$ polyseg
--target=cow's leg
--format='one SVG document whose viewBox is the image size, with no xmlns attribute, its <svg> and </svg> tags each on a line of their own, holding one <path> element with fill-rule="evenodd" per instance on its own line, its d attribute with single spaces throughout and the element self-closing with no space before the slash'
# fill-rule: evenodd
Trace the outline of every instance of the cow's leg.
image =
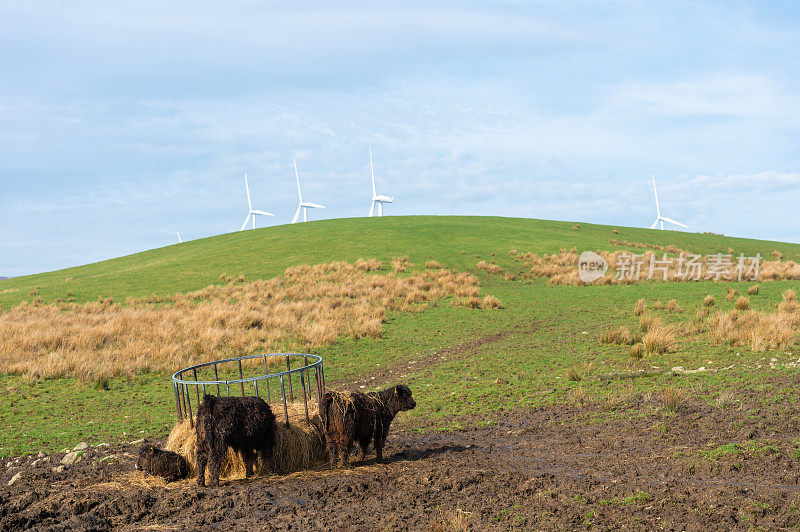
<svg viewBox="0 0 800 532">
<path fill-rule="evenodd" d="M 212 449 L 209 462 L 210 476 L 211 476 L 209 484 L 212 486 L 219 486 L 219 479 L 220 469 L 227 453 L 227 449 L 224 446 L 218 445 Z"/>
<path fill-rule="evenodd" d="M 361 450 L 360 461 L 364 461 L 366 457 L 366 455 L 370 441 L 370 439 L 369 438 L 365 439 L 363 438 L 359 440 L 359 446 Z"/>
<path fill-rule="evenodd" d="M 254 451 L 248 449 L 241 451 L 242 458 L 245 464 L 246 474 L 246 478 L 250 478 L 253 474 L 253 467 L 255 460 L 256 456 Z"/>
<path fill-rule="evenodd" d="M 343 467 L 348 468 L 350 467 L 350 462 L 349 457 L 350 453 L 353 443 L 354 438 L 350 435 L 348 435 L 342 449 L 342 463 Z"/>
<path fill-rule="evenodd" d="M 330 464 L 330 468 L 335 468 L 338 466 L 339 458 L 339 450 L 336 438 L 329 435 L 327 439 Z"/>
<path fill-rule="evenodd" d="M 205 485 L 205 473 L 206 465 L 208 460 L 208 456 L 206 450 L 203 446 L 199 446 L 197 452 L 196 463 L 197 473 L 197 477 L 196 481 L 199 486 L 204 487 Z"/>
</svg>

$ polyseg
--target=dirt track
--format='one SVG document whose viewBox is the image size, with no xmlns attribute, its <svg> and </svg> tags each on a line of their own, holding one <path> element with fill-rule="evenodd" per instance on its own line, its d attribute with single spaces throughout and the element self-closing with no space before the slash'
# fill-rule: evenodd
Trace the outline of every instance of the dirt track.
<svg viewBox="0 0 800 532">
<path fill-rule="evenodd" d="M 769 529 L 792 527 L 800 521 L 800 467 L 792 454 L 799 431 L 798 411 L 762 411 L 756 416 L 746 405 L 724 409 L 693 403 L 680 413 L 669 417 L 648 403 L 622 413 L 619 420 L 588 424 L 585 417 L 604 412 L 591 408 L 560 407 L 504 414 L 493 427 L 446 434 L 410 434 L 398 430 L 389 436 L 387 465 L 376 465 L 370 460 L 347 471 L 321 471 L 227 483 L 218 488 L 198 490 L 191 480 L 165 487 L 143 481 L 127 457 L 113 464 L 95 466 L 91 455 L 63 473 L 52 473 L 49 465 L 23 468 L 24 476 L 9 488 L 4 486 L 17 468 L 5 471 L 0 492 L 0 530 L 17 530 L 29 528 L 76 530 L 218 528 L 222 530 L 267 529 L 422 530 L 434 528 L 463 510 L 472 529 L 665 529 L 669 530 L 748 529 L 754 526 Z M 732 441 L 746 447 L 760 441 L 752 450 L 711 458 L 701 453 Z M 106 448 L 101 454 L 119 454 L 124 448 Z"/>
</svg>

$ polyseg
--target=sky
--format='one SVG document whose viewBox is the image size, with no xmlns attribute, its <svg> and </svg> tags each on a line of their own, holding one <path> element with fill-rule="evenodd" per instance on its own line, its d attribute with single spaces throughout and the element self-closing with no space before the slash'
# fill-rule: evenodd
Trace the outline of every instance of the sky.
<svg viewBox="0 0 800 532">
<path fill-rule="evenodd" d="M 687 224 L 691 230 L 800 243 L 800 2 L 612 1 L 370 2 L 38 1 L 0 0 L 0 275 L 18 276 L 83 264 L 176 243 L 178 230 L 185 241 L 238 230 L 248 212 L 242 175 L 247 172 L 255 207 L 277 215 L 258 219 L 259 226 L 289 223 L 298 203 L 291 158 L 296 156 L 305 200 L 326 205 L 309 213 L 311 220 L 367 216 L 371 195 L 368 142 L 372 141 L 378 193 L 396 197 L 385 215 L 436 214 L 495 215 L 648 227 L 656 216 L 650 174 L 656 175 L 662 213 Z"/>
</svg>

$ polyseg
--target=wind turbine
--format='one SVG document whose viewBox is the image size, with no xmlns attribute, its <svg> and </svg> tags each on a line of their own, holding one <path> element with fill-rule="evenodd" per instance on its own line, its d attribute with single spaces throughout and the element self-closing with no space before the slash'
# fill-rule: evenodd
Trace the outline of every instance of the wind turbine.
<svg viewBox="0 0 800 532">
<path fill-rule="evenodd" d="M 298 208 L 294 215 L 291 224 L 297 223 L 301 210 L 303 214 L 303 221 L 306 222 L 307 218 L 308 208 L 326 208 L 322 205 L 310 202 L 304 202 L 302 197 L 299 179 L 299 174 L 297 168 L 296 162 L 296 158 L 293 157 L 293 161 L 296 177 L 298 192 L 299 199 Z"/>
<path fill-rule="evenodd" d="M 370 160 L 372 183 L 372 201 L 369 213 L 369 217 L 372 217 L 377 204 L 377 216 L 382 218 L 383 212 L 383 203 L 392 203 L 394 198 L 384 195 L 377 195 L 375 182 L 373 161 L 371 147 L 371 141 L 369 144 Z"/>
<path fill-rule="evenodd" d="M 261 215 L 270 216 L 274 216 L 274 214 L 260 210 L 253 209 L 249 189 L 247 178 L 245 172 L 244 177 L 245 185 L 248 203 L 249 210 L 248 214 L 243 223 L 239 231 L 243 231 L 252 217 L 252 229 L 256 229 L 256 216 Z"/>
<path fill-rule="evenodd" d="M 650 229 L 655 229 L 658 224 L 660 223 L 659 229 L 664 230 L 664 222 L 670 223 L 684 228 L 688 228 L 687 226 L 673 219 L 667 217 L 661 216 L 654 175 L 651 176 L 653 184 L 655 198 L 657 210 L 657 217 L 653 223 L 650 227 Z"/>
<path fill-rule="evenodd" d="M 177 236 L 178 236 L 179 243 L 183 243 L 182 239 L 181 238 L 180 232 L 177 232 Z"/>
</svg>

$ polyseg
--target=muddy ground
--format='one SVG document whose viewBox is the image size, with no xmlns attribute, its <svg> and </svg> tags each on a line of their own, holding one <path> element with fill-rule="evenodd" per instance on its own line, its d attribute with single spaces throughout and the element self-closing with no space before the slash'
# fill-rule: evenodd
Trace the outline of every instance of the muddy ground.
<svg viewBox="0 0 800 532">
<path fill-rule="evenodd" d="M 22 458 L 0 472 L 0 530 L 208 529 L 233 530 L 406 530 L 506 529 L 681 530 L 783 529 L 798 525 L 800 508 L 800 408 L 765 406 L 756 393 L 751 393 L 724 407 L 689 401 L 679 413 L 666 414 L 656 397 L 640 397 L 616 411 L 596 406 L 561 406 L 500 414 L 493 426 L 444 434 L 413 434 L 402 430 L 402 420 L 390 436 L 387 448 L 388 464 L 378 466 L 371 458 L 347 471 L 320 470 L 281 477 L 265 477 L 225 483 L 218 488 L 198 489 L 191 480 L 170 485 L 146 480 L 133 470 L 133 446 L 92 447 L 77 463 L 61 472 L 52 471 L 63 455 Z M 11 487 L 6 484 L 17 472 L 23 472 Z"/>
</svg>

